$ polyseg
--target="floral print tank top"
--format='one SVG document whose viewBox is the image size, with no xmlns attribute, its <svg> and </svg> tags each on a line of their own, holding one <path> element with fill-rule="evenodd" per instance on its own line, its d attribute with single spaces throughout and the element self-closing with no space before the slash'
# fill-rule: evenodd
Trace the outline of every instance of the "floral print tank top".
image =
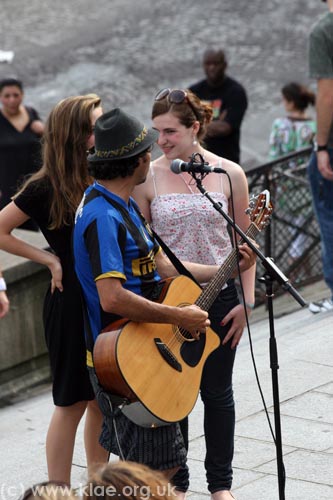
<svg viewBox="0 0 333 500">
<path fill-rule="evenodd" d="M 158 195 L 153 166 L 151 168 L 155 192 L 155 197 L 151 203 L 151 209 L 152 227 L 171 249 L 179 259 L 204 264 L 216 264 L 221 265 L 230 252 L 232 247 L 227 229 L 227 222 L 206 197 L 200 193 L 175 193 Z M 220 203 L 224 211 L 228 212 L 228 200 L 222 191 L 209 193 L 215 201 Z"/>
</svg>

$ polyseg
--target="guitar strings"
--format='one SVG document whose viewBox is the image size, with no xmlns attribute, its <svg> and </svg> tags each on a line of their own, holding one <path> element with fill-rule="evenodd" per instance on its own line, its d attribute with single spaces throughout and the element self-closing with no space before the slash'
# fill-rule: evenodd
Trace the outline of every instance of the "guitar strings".
<svg viewBox="0 0 333 500">
<path fill-rule="evenodd" d="M 207 285 L 203 292 L 195 303 L 204 310 L 208 310 L 219 292 L 224 283 L 228 280 L 233 270 L 233 268 L 237 258 L 237 250 L 233 249 L 224 262 L 221 267 L 226 267 L 227 269 L 224 274 L 217 273 Z M 179 344 L 181 346 L 184 342 L 193 340 L 192 335 L 185 329 L 177 325 L 173 325 L 174 331 L 174 336 L 165 345 L 171 350 Z M 253 222 L 252 222 L 247 230 L 246 235 L 251 238 L 255 236 L 258 231 L 260 231 L 259 227 Z"/>
</svg>

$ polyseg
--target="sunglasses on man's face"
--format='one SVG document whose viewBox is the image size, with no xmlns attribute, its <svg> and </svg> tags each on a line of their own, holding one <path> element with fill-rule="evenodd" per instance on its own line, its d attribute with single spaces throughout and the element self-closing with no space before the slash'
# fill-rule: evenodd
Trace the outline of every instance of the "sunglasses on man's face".
<svg viewBox="0 0 333 500">
<path fill-rule="evenodd" d="M 172 90 L 168 88 L 165 88 L 160 91 L 159 91 L 155 97 L 155 101 L 160 101 L 166 98 L 167 98 L 170 103 L 175 104 L 180 104 L 186 101 L 192 110 L 196 118 L 197 118 L 197 113 L 193 105 L 190 100 L 186 91 L 182 89 L 174 89 Z"/>
</svg>

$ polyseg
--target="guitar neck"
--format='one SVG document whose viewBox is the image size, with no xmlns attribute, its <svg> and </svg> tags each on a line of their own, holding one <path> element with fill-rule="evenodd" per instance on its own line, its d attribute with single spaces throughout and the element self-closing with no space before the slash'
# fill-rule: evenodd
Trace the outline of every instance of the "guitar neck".
<svg viewBox="0 0 333 500">
<path fill-rule="evenodd" d="M 216 274 L 211 280 L 197 299 L 196 304 L 201 308 L 207 312 L 219 294 L 221 290 L 226 283 L 231 277 L 236 267 L 237 263 L 237 258 L 238 254 L 237 249 L 234 248 L 230 253 Z M 254 238 L 259 231 L 258 227 L 253 223 L 251 223 L 248 229 L 245 233 L 247 237 Z"/>
</svg>

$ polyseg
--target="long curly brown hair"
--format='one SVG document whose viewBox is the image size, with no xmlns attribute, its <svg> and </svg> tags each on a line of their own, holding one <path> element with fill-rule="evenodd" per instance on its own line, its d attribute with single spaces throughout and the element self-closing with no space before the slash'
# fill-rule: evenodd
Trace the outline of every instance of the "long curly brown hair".
<svg viewBox="0 0 333 500">
<path fill-rule="evenodd" d="M 44 179 L 48 179 L 52 186 L 53 194 L 50 206 L 50 229 L 57 229 L 65 225 L 72 225 L 76 209 L 80 202 L 84 191 L 91 182 L 87 167 L 87 139 L 92 134 L 91 119 L 91 112 L 101 105 L 101 99 L 95 93 L 79 96 L 72 96 L 62 100 L 53 108 L 47 119 L 43 140 L 43 166 L 26 181 L 14 198 L 24 191 L 29 184 Z"/>
</svg>

